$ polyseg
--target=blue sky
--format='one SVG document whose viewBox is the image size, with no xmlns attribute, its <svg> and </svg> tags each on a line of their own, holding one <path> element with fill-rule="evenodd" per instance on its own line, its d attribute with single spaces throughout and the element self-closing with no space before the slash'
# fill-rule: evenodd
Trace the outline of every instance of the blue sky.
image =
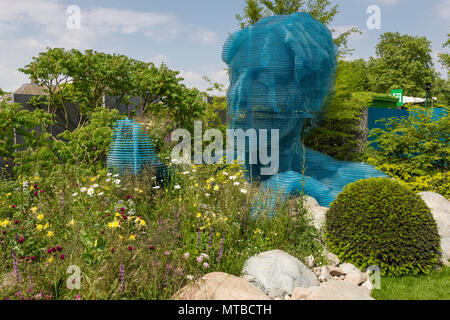
<svg viewBox="0 0 450 320">
<path fill-rule="evenodd" d="M 245 0 L 229 0 L 225 1 L 211 0 L 97 0 L 93 1 L 81 0 L 0 0 L 0 88 L 12 91 L 29 80 L 17 71 L 47 46 L 84 49 L 124 54 L 134 58 L 159 63 L 164 60 L 170 68 L 181 71 L 187 85 L 205 89 L 208 85 L 201 77 L 205 75 L 215 81 L 227 84 L 228 78 L 224 70 L 226 66 L 221 61 L 221 48 L 229 33 L 238 30 L 238 25 L 234 16 L 242 11 Z M 347 59 L 362 58 L 366 59 L 375 53 L 374 49 L 380 34 L 390 31 L 397 31 L 413 35 L 426 36 L 433 44 L 433 53 L 436 69 L 440 71 L 440 66 L 437 62 L 437 53 L 443 51 L 442 45 L 446 40 L 446 36 L 450 31 L 450 0 L 331 0 L 335 4 L 339 4 L 339 12 L 331 26 L 340 32 L 357 25 L 364 35 L 353 35 L 350 40 L 350 46 L 355 49 L 353 56 Z M 368 30 L 366 24 L 369 15 L 366 11 L 369 5 L 378 5 L 381 10 L 381 30 Z M 71 30 L 66 27 L 68 17 L 67 8 L 71 5 L 77 5 L 81 10 L 81 30 Z"/>
</svg>

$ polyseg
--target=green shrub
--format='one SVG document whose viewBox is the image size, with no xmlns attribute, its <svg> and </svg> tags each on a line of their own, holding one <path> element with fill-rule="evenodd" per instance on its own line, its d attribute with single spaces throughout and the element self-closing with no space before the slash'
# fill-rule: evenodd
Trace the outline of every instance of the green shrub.
<svg viewBox="0 0 450 320">
<path fill-rule="evenodd" d="M 420 197 L 401 184 L 388 178 L 373 178 L 366 180 L 360 180 L 345 187 L 343 191 L 333 203 L 326 215 L 326 241 L 329 249 L 337 255 L 343 261 L 350 262 L 362 269 L 372 265 L 378 265 L 381 269 L 382 275 L 427 274 L 438 264 L 440 245 L 440 240 L 436 223 L 429 209 Z"/>
</svg>

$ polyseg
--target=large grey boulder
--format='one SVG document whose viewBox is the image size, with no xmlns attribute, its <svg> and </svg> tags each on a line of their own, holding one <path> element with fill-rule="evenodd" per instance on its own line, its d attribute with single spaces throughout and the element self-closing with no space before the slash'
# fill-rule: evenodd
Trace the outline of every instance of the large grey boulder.
<svg viewBox="0 0 450 320">
<path fill-rule="evenodd" d="M 441 238 L 441 247 L 443 251 L 443 258 L 446 260 L 450 260 L 450 201 L 441 195 L 433 192 L 422 192 L 418 194 L 424 201 L 430 209 L 437 223 L 439 234 Z"/>
<path fill-rule="evenodd" d="M 344 281 L 335 280 L 331 280 L 320 285 L 322 286 L 309 288 L 311 294 L 305 299 L 310 300 L 374 300 L 370 295 L 370 290 L 364 287 L 358 286 L 350 282 Z"/>
<path fill-rule="evenodd" d="M 298 287 L 307 288 L 320 285 L 320 284 L 315 274 L 298 259 L 281 250 L 271 250 L 251 257 L 245 261 L 242 272 L 242 277 L 266 293 L 269 297 L 274 298 L 278 297 L 281 298 L 291 294 L 293 290 Z"/>
</svg>

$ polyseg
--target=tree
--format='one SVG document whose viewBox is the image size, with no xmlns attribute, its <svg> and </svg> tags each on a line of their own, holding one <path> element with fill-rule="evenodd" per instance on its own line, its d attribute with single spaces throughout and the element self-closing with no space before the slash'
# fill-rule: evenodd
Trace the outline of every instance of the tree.
<svg viewBox="0 0 450 320">
<path fill-rule="evenodd" d="M 6 94 L 7 93 L 0 88 L 0 96 L 2 96 Z"/>
<path fill-rule="evenodd" d="M 241 28 L 242 29 L 257 22 L 262 18 L 274 15 L 288 15 L 297 12 L 306 12 L 310 14 L 315 18 L 327 26 L 333 21 L 335 16 L 338 12 L 338 5 L 331 6 L 331 2 L 328 0 L 246 0 L 246 5 L 243 14 L 237 14 L 236 18 Z M 335 44 L 339 47 L 338 56 L 343 56 L 350 53 L 352 50 L 348 48 L 348 36 L 355 32 L 362 33 L 356 28 L 351 28 L 334 39 Z M 334 33 L 334 28 L 330 30 Z"/>
<path fill-rule="evenodd" d="M 339 60 L 338 62 L 336 78 L 336 92 L 346 93 L 350 94 L 352 92 L 365 91 L 369 91 L 368 78 L 367 72 L 368 72 L 367 62 L 362 59 L 350 61 Z"/>
<path fill-rule="evenodd" d="M 441 78 L 438 76 L 436 76 L 432 89 L 432 96 L 437 98 L 437 104 L 441 105 L 450 106 L 450 80 L 445 80 Z"/>
<path fill-rule="evenodd" d="M 405 95 L 418 96 L 424 96 L 425 92 L 425 84 L 434 80 L 434 70 L 433 68 L 431 42 L 425 37 L 418 37 L 396 33 L 387 32 L 380 36 L 380 41 L 376 47 L 376 57 L 372 57 L 369 62 L 369 80 L 373 91 L 381 93 L 389 93 L 391 89 L 404 89 Z"/>
<path fill-rule="evenodd" d="M 438 54 L 440 63 L 447 69 L 447 73 L 449 78 L 450 78 L 450 54 L 448 53 L 440 53 Z M 450 34 L 448 34 L 448 40 L 443 44 L 443 48 L 450 47 Z"/>
<path fill-rule="evenodd" d="M 47 111 L 52 117 L 54 124 L 61 127 L 65 130 L 74 130 L 69 127 L 68 103 L 76 104 L 80 115 L 79 127 L 88 118 L 81 115 L 89 115 L 94 110 L 103 106 L 104 99 L 115 99 L 116 106 L 122 103 L 129 106 L 131 97 L 140 97 L 141 111 L 149 110 L 156 113 L 162 111 L 173 116 L 177 126 L 190 125 L 190 119 L 199 115 L 204 108 L 203 98 L 201 93 L 197 90 L 188 88 L 181 83 L 182 79 L 177 71 L 172 71 L 163 64 L 160 68 L 156 68 L 153 64 L 131 59 L 123 55 L 114 55 L 88 50 L 83 53 L 77 50 L 67 50 L 60 48 L 48 48 L 46 52 L 41 53 L 29 64 L 20 70 L 41 86 L 45 87 L 46 95 L 33 100 L 37 106 L 45 103 Z M 62 121 L 56 117 L 57 110 L 63 110 L 64 117 Z M 48 133 L 50 128 L 45 128 Z"/>
</svg>

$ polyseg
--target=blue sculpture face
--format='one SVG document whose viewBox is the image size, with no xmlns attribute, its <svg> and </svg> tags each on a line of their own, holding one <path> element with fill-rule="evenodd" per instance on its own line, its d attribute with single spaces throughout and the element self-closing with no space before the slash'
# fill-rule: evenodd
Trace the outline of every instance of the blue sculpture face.
<svg viewBox="0 0 450 320">
<path fill-rule="evenodd" d="M 235 33 L 226 41 L 223 51 L 223 61 L 229 65 L 230 85 L 228 96 L 228 110 L 229 128 L 234 129 L 278 129 L 280 140 L 279 144 L 280 160 L 279 171 L 301 170 L 302 154 L 301 133 L 306 124 L 314 123 L 321 111 L 326 97 L 334 87 L 336 67 L 336 48 L 329 29 L 306 13 L 295 13 L 290 15 L 273 16 L 263 19 L 254 25 Z M 252 165 L 252 175 L 257 176 L 261 166 Z"/>
<path fill-rule="evenodd" d="M 228 94 L 228 101 L 229 111 L 235 115 L 243 111 L 252 112 L 258 111 L 273 112 L 301 113 L 304 117 L 313 118 L 320 112 L 325 98 L 333 87 L 336 68 L 336 47 L 332 39 L 331 32 L 321 23 L 306 13 L 295 13 L 290 15 L 273 16 L 263 19 L 255 24 L 235 33 L 226 41 L 223 51 L 223 61 L 229 66 L 230 76 L 230 86 Z"/>
</svg>

